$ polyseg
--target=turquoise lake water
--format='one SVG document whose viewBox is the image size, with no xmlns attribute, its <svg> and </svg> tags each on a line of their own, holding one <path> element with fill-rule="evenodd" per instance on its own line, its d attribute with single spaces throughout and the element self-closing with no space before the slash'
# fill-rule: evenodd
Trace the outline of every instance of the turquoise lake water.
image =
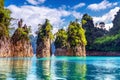
<svg viewBox="0 0 120 80">
<path fill-rule="evenodd" d="M 50 58 L 35 58 L 37 57 L 29 58 L 0 58 L 0 80 L 120 80 L 120 57 L 84 57 L 57 57 L 53 56 Z"/>
</svg>

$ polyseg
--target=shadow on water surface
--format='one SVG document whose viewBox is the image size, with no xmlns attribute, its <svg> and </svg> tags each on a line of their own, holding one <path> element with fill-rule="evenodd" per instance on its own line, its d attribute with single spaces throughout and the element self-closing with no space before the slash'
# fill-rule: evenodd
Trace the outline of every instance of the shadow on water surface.
<svg viewBox="0 0 120 80">
<path fill-rule="evenodd" d="M 30 58 L 0 58 L 0 80 L 119 80 L 120 78 L 120 62 L 119 64 L 120 58 L 118 57 L 82 57 L 57 57 L 53 56 L 50 58 L 39 58 L 33 57 L 32 59 Z"/>
</svg>

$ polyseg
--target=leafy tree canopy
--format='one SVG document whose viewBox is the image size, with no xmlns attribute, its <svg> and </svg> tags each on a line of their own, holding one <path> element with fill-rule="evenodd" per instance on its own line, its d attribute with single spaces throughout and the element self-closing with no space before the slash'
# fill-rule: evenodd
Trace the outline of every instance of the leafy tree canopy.
<svg viewBox="0 0 120 80">
<path fill-rule="evenodd" d="M 11 39 L 13 39 L 11 40 L 15 43 L 20 40 L 29 40 L 30 27 L 28 28 L 26 24 L 22 27 L 23 26 L 19 27 L 18 25 L 18 27 L 14 33 Z M 21 24 L 22 24 L 22 23 L 21 22 Z"/>
<path fill-rule="evenodd" d="M 4 33 L 0 32 L 0 35 L 3 35 L 7 37 L 9 36 L 9 30 L 8 26 L 10 25 L 10 17 L 11 11 L 7 9 L 4 8 L 4 0 L 0 0 L 0 25 L 1 31 L 3 28 Z"/>
<path fill-rule="evenodd" d="M 94 43 L 94 48 L 95 50 L 104 51 L 120 51 L 120 45 L 119 47 L 120 41 L 120 33 L 113 35 L 107 35 L 103 37 L 97 38 Z"/>
<path fill-rule="evenodd" d="M 85 32 L 81 25 L 77 22 L 72 22 L 69 24 L 68 31 L 68 41 L 70 45 L 70 47 L 73 47 L 81 45 L 86 45 L 87 43 L 85 35 Z"/>
<path fill-rule="evenodd" d="M 56 36 L 55 43 L 55 47 L 58 48 L 66 48 L 67 46 L 67 38 L 68 40 L 67 32 L 63 29 L 62 29 L 58 30 L 59 31 L 55 34 Z"/>
<path fill-rule="evenodd" d="M 4 0 L 0 0 L 0 8 L 3 8 L 4 6 Z"/>
<path fill-rule="evenodd" d="M 86 48 L 88 50 L 92 49 L 93 44 L 95 39 L 103 36 L 108 32 L 104 29 L 95 27 L 93 21 L 92 17 L 87 14 L 84 14 L 81 20 L 82 26 L 86 31 L 85 36 L 86 34 L 87 43 L 88 41 Z"/>
<path fill-rule="evenodd" d="M 47 18 L 45 22 L 42 26 L 41 24 L 38 32 L 38 37 L 37 42 L 43 41 L 48 38 L 53 39 L 54 38 L 51 30 L 53 29 L 51 28 L 53 28 L 48 19 Z"/>
</svg>

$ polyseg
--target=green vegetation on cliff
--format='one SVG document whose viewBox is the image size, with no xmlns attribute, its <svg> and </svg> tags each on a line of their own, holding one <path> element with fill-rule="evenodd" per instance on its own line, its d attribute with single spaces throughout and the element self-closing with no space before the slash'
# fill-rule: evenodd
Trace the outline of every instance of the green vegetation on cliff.
<svg viewBox="0 0 120 80">
<path fill-rule="evenodd" d="M 12 37 L 13 42 L 15 43 L 20 40 L 29 40 L 28 32 L 26 32 L 24 28 L 18 28 L 15 32 Z"/>
<path fill-rule="evenodd" d="M 85 33 L 87 41 L 87 44 L 86 49 L 89 50 L 93 50 L 94 49 L 93 45 L 94 47 L 94 41 L 95 39 L 103 36 L 106 35 L 107 31 L 104 29 L 95 27 L 93 21 L 92 17 L 87 14 L 84 14 L 81 21 L 82 25 L 82 26 L 85 30 L 86 32 Z"/>
<path fill-rule="evenodd" d="M 94 49 L 100 51 L 120 51 L 120 45 L 119 47 L 120 41 L 120 33 L 119 33 L 115 35 L 111 35 L 107 36 L 109 35 L 99 38 L 97 38 L 94 43 Z"/>
<path fill-rule="evenodd" d="M 1 8 L 0 9 L 0 23 L 4 24 L 7 28 L 10 24 L 10 20 L 11 18 L 10 17 L 11 11 L 7 9 Z"/>
<path fill-rule="evenodd" d="M 81 25 L 77 22 L 72 22 L 69 24 L 68 31 L 68 41 L 70 45 L 70 47 L 76 47 L 74 46 L 84 45 L 84 47 L 87 43 L 85 35 L 85 32 Z"/>
<path fill-rule="evenodd" d="M 19 26 L 18 27 L 14 33 L 11 39 L 14 43 L 15 43 L 20 40 L 27 40 L 28 41 L 29 40 L 29 36 L 30 28 L 28 28 L 26 24 L 22 27 L 22 19 L 18 22 L 18 26 L 19 24 L 20 22 L 21 26 Z"/>
<path fill-rule="evenodd" d="M 8 38 L 9 37 L 9 33 L 7 29 L 6 30 L 6 26 L 1 23 L 0 24 L 0 38 L 3 37 L 7 37 Z"/>
<path fill-rule="evenodd" d="M 120 44 L 119 46 L 120 42 L 120 10 L 117 12 L 117 16 L 116 14 L 115 17 L 113 21 L 113 26 L 110 30 L 108 34 L 102 37 L 98 38 L 94 41 L 94 46 L 93 46 L 95 50 L 104 51 L 120 51 Z"/>
<path fill-rule="evenodd" d="M 120 9 L 115 16 L 114 20 L 113 21 L 113 27 L 109 30 L 111 31 L 107 31 L 101 28 L 101 29 L 94 27 L 92 19 L 86 14 L 83 16 L 82 21 L 82 25 L 84 29 L 85 27 L 87 40 L 88 41 L 87 50 L 100 51 L 120 51 L 120 45 L 119 47 L 120 41 Z"/>
<path fill-rule="evenodd" d="M 4 6 L 4 0 L 0 0 L 0 8 L 3 8 Z"/>
<path fill-rule="evenodd" d="M 39 42 L 41 42 L 42 40 L 42 42 L 46 40 L 47 39 L 53 39 L 53 35 L 51 29 L 52 31 L 52 27 L 53 28 L 48 19 L 47 18 L 45 22 L 42 26 L 41 24 L 38 32 L 37 44 L 39 44 Z"/>
<path fill-rule="evenodd" d="M 52 30 L 52 26 L 49 21 L 50 20 L 46 19 L 45 23 L 41 25 L 39 23 L 39 27 L 40 26 L 38 31 L 37 34 L 37 39 L 36 52 L 36 56 L 39 57 L 50 57 L 51 55 L 51 51 L 52 53 L 51 48 L 51 42 L 53 38 Z"/>
<path fill-rule="evenodd" d="M 57 48 L 64 48 L 68 47 L 73 48 L 77 46 L 81 46 L 79 45 L 85 46 L 87 43 L 85 35 L 85 31 L 84 30 L 81 26 L 77 21 L 73 21 L 75 22 L 70 22 L 69 26 L 68 27 L 67 31 L 66 31 L 62 29 L 58 30 L 57 34 L 56 32 L 55 46 Z"/>
<path fill-rule="evenodd" d="M 9 27 L 8 27 L 10 24 L 10 14 L 11 14 L 10 10 L 4 8 L 4 0 L 0 0 L 0 37 L 4 37 L 2 36 L 7 37 L 9 37 Z"/>
<path fill-rule="evenodd" d="M 68 37 L 67 32 L 63 29 L 62 29 L 58 30 L 59 31 L 55 34 L 56 36 L 55 43 L 55 47 L 58 48 L 66 48 L 67 46 L 67 41 Z"/>
</svg>

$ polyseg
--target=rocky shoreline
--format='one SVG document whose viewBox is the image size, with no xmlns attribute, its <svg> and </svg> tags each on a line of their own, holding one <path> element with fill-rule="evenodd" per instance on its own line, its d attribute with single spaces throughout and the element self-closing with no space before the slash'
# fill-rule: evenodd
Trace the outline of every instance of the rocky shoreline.
<svg viewBox="0 0 120 80">
<path fill-rule="evenodd" d="M 120 56 L 120 52 L 107 52 L 95 51 L 86 51 L 86 56 Z"/>
<path fill-rule="evenodd" d="M 86 56 L 86 54 L 85 47 L 77 47 L 73 50 L 74 49 L 66 49 L 58 48 L 56 49 L 54 54 L 56 55 L 54 56 Z"/>
<path fill-rule="evenodd" d="M 120 56 L 120 52 L 109 52 L 95 51 L 86 51 L 86 56 Z M 71 51 L 72 50 L 60 49 L 56 49 L 55 53 L 53 54 L 56 56 L 78 56 L 80 55 L 71 54 L 70 55 Z"/>
</svg>

